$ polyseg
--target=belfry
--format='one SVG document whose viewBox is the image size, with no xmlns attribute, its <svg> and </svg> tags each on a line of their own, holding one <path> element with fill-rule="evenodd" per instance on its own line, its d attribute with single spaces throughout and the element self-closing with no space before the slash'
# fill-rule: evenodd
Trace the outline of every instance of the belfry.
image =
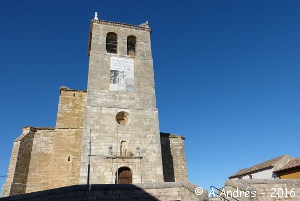
<svg viewBox="0 0 300 201">
<path fill-rule="evenodd" d="M 136 26 L 97 20 L 93 20 L 90 27 L 89 50 L 89 68 L 87 100 L 83 125 L 83 150 L 81 156 L 80 183 L 86 183 L 86 173 L 90 128 L 92 141 L 91 148 L 92 152 L 91 165 L 92 169 L 90 175 L 92 183 L 114 183 L 116 178 L 126 170 L 125 174 L 132 177 L 127 179 L 134 183 L 149 182 L 159 182 L 163 181 L 163 172 L 161 154 L 160 136 L 158 122 L 158 112 L 156 108 L 153 69 L 150 38 L 151 29 L 147 25 L 141 26 Z"/>
</svg>

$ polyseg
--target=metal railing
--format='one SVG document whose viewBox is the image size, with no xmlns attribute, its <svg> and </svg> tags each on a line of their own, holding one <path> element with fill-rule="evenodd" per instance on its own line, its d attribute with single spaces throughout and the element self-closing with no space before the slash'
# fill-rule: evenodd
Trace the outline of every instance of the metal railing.
<svg viewBox="0 0 300 201">
<path fill-rule="evenodd" d="M 222 190 L 214 186 L 210 186 L 210 189 L 213 189 L 211 190 L 216 189 L 217 191 L 217 192 L 213 192 L 218 195 L 218 199 L 219 197 L 221 201 L 222 199 L 226 201 L 232 201 L 226 198 L 227 197 L 228 197 L 237 201 L 239 201 L 239 200 L 229 195 L 226 195 L 226 197 L 222 196 L 221 195 L 220 197 L 218 192 L 223 191 Z"/>
</svg>

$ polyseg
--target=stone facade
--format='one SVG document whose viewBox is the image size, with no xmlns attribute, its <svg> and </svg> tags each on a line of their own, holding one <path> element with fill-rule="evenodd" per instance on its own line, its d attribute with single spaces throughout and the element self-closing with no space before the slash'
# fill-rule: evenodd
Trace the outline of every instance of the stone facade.
<svg viewBox="0 0 300 201">
<path fill-rule="evenodd" d="M 2 195 L 5 196 L 20 194 L 24 193 L 26 190 L 26 186 L 28 178 L 29 166 L 31 158 L 31 153 L 34 135 L 35 129 L 29 127 L 26 127 L 22 128 L 23 132 L 14 142 L 8 172 L 6 182 L 3 186 Z"/>
<path fill-rule="evenodd" d="M 86 91 L 75 90 L 71 90 L 66 87 L 61 87 L 60 90 L 60 95 L 58 109 L 56 124 L 56 128 L 63 128 L 61 129 L 69 128 L 82 128 L 83 126 L 84 110 L 86 103 L 86 98 L 87 94 Z"/>
<path fill-rule="evenodd" d="M 163 167 L 164 181 L 167 182 L 185 182 L 189 181 L 187 179 L 186 160 L 184 148 L 184 138 L 181 136 L 165 133 L 161 133 L 161 145 L 163 161 Z"/>
<path fill-rule="evenodd" d="M 153 66 L 150 37 L 151 29 L 138 26 L 132 26 L 123 24 L 94 20 L 91 24 L 90 36 L 89 63 L 89 72 L 87 102 L 85 110 L 83 137 L 83 150 L 81 158 L 80 184 L 87 183 L 87 176 L 89 141 L 89 135 L 91 134 L 92 142 L 92 155 L 97 155 L 91 158 L 91 183 L 103 183 L 110 184 L 115 182 L 117 169 L 124 166 L 130 168 L 133 173 L 133 183 L 156 182 L 163 182 L 163 177 L 159 125 L 154 86 L 154 79 Z M 110 90 L 111 62 L 112 57 L 133 61 L 134 67 L 134 91 L 114 91 Z M 106 42 L 108 33 L 114 33 L 117 37 L 117 53 L 107 53 Z M 136 37 L 136 54 L 133 56 L 127 54 L 127 36 L 132 36 Z M 120 141 L 127 142 L 127 155 L 120 160 L 107 157 L 110 147 L 112 150 L 112 157 L 121 156 L 120 147 Z M 116 121 L 116 115 L 120 112 L 126 112 L 128 115 L 128 122 L 124 125 L 119 125 Z M 142 159 L 133 156 L 137 156 L 136 149 L 140 149 L 139 155 Z M 125 158 L 132 155 L 132 158 Z"/>
<path fill-rule="evenodd" d="M 139 26 L 96 20 L 92 20 L 90 28 L 89 49 L 89 66 L 88 91 L 74 90 L 61 86 L 56 123 L 56 127 L 23 127 L 23 133 L 14 142 L 6 183 L 4 184 L 2 192 L 3 197 L 68 186 L 80 184 L 115 184 L 118 180 L 120 168 L 126 168 L 130 171 L 132 184 L 167 182 L 187 182 L 187 174 L 184 145 L 184 138 L 175 134 L 160 133 L 154 85 L 154 78 L 150 36 L 151 30 L 147 24 Z M 134 71 L 128 90 L 112 90 L 111 85 L 111 63 L 114 58 L 123 62 L 129 61 L 133 63 Z M 107 39 L 109 32 L 117 35 L 117 48 L 115 53 L 108 53 L 107 46 Z M 128 51 L 128 37 L 136 39 L 135 49 Z"/>
<path fill-rule="evenodd" d="M 49 177 L 51 170 L 52 156 L 54 152 L 53 146 L 54 142 L 55 134 L 55 128 L 38 128 L 34 134 L 31 155 L 27 182 L 25 192 L 30 192 L 34 191 L 47 189 L 49 186 L 49 182 L 50 178 Z"/>
</svg>

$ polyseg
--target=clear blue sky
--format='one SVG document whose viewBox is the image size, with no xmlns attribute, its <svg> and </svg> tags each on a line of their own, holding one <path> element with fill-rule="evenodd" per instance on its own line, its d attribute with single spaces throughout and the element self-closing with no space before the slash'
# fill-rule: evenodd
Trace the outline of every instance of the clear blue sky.
<svg viewBox="0 0 300 201">
<path fill-rule="evenodd" d="M 94 0 L 84 1 L 72 0 L 29 0 L 25 1 L 15 0 L 1 0 L 0 5 L 0 84 L 1 94 L 0 105 L 1 113 L 0 150 L 1 154 L 0 167 L 0 175 L 6 175 L 13 142 L 21 133 L 21 128 L 28 125 L 37 126 L 55 126 L 60 86 L 64 85 L 74 89 L 87 89 L 88 58 L 87 53 L 90 21 L 94 16 L 96 10 L 100 19 L 139 25 L 147 20 L 153 31 L 151 36 L 155 73 L 157 104 L 159 110 L 160 126 L 161 131 L 179 134 L 187 137 L 185 142 L 189 181 L 208 189 L 211 184 L 221 188 L 228 177 L 241 169 L 284 154 L 299 158 L 300 122 L 300 0 L 281 1 L 273 0 L 230 0 L 146 1 L 134 0 L 128 1 L 118 0 L 114 1 Z M 0 178 L 0 186 L 5 182 L 4 178 Z"/>
</svg>

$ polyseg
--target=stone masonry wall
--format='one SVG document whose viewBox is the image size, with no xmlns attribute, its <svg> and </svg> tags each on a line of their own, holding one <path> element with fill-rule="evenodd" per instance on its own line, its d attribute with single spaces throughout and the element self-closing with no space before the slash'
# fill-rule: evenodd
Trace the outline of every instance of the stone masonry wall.
<svg viewBox="0 0 300 201">
<path fill-rule="evenodd" d="M 252 180 L 230 180 L 226 181 L 225 186 L 226 191 L 237 191 L 242 192 L 241 191 L 245 192 L 248 191 L 255 192 L 255 196 L 246 196 L 244 195 L 236 199 L 243 201 L 250 201 L 248 200 L 255 201 L 300 201 L 300 180 L 275 179 L 264 179 L 262 180 L 254 179 Z"/>
<path fill-rule="evenodd" d="M 80 159 L 82 147 L 82 129 L 78 128 L 73 129 L 69 128 L 64 129 L 60 128 L 61 129 L 55 129 L 55 136 L 54 140 L 53 149 L 54 150 L 52 155 L 49 176 L 49 189 L 78 184 L 79 181 L 80 165 L 81 160 Z"/>
<path fill-rule="evenodd" d="M 49 181 L 51 166 L 51 162 L 53 151 L 54 153 L 53 146 L 54 136 L 55 132 L 54 128 L 44 128 L 42 129 L 38 129 L 36 133 L 34 134 L 33 145 L 31 153 L 31 158 L 29 167 L 28 178 L 26 188 L 26 193 L 31 192 L 48 189 L 49 187 Z"/>
<path fill-rule="evenodd" d="M 58 108 L 57 118 L 55 130 L 55 134 L 53 140 L 53 150 L 50 163 L 50 169 L 48 177 L 49 185 L 49 189 L 78 184 L 79 180 L 80 166 L 81 161 L 82 139 L 83 120 L 84 116 L 84 110 L 86 103 L 86 91 L 74 90 L 66 88 L 60 88 L 60 96 Z"/>
<path fill-rule="evenodd" d="M 23 134 L 15 140 L 7 181 L 3 187 L 3 196 L 13 195 L 34 192 L 54 188 L 79 184 L 82 143 L 82 128 L 53 128 L 49 127 L 39 128 L 27 127 L 23 129 Z M 162 134 L 160 139 L 164 165 L 164 173 L 167 181 L 183 182 L 187 181 L 187 174 L 184 149 L 184 138 L 176 135 Z M 82 118 L 86 92 L 62 91 L 59 106 L 58 125 L 80 126 L 77 120 Z M 134 183 L 152 182 L 145 177 L 152 167 L 147 165 L 151 163 L 151 158 L 130 157 L 118 161 L 119 167 L 123 166 L 130 167 L 133 173 L 133 179 Z M 128 151 L 130 155 L 137 156 L 145 155 L 147 148 L 150 144 L 146 144 L 140 147 L 139 153 L 137 153 L 136 147 L 142 145 L 143 139 L 135 139 L 130 133 L 129 127 L 123 127 L 118 131 L 120 139 L 125 138 L 128 140 Z M 98 174 L 102 174 L 108 176 L 114 183 L 117 158 L 102 158 L 107 161 L 106 166 L 102 165 Z M 152 127 L 151 115 L 147 120 L 142 111 L 138 110 L 136 112 L 144 116 L 143 127 L 139 127 L 141 133 L 147 133 Z M 94 168 L 99 166 L 99 155 L 92 158 L 92 173 Z M 133 116 L 134 112 L 130 112 L 133 118 L 132 123 L 139 123 L 140 116 Z M 99 136 L 99 140 L 104 139 L 114 141 L 117 137 Z M 94 154 L 100 154 L 99 149 L 93 145 L 92 149 Z M 74 105 L 74 92 L 77 98 L 79 93 L 82 98 L 76 100 Z M 116 155 L 115 144 L 112 144 L 114 148 L 111 155 Z M 108 151 L 107 145 L 105 151 L 102 155 L 107 157 Z M 69 124 L 72 120 L 77 119 L 73 125 Z M 77 107 L 76 112 L 72 113 L 72 108 Z M 96 184 L 98 180 L 92 180 Z M 17 180 L 22 178 L 21 183 Z M 99 183 L 105 182 L 102 179 Z M 110 170 L 105 172 L 105 168 Z M 147 138 L 146 134 L 142 137 Z M 82 117 L 76 117 L 77 114 Z"/>
<path fill-rule="evenodd" d="M 84 109 L 86 104 L 86 91 L 70 90 L 65 88 L 61 88 L 60 91 L 59 103 L 58 108 L 56 124 L 56 128 L 79 128 L 83 126 Z"/>
<path fill-rule="evenodd" d="M 188 180 L 186 162 L 185 153 L 184 142 L 184 138 L 180 136 L 172 134 L 164 133 L 160 133 L 161 137 L 161 144 L 163 163 L 164 181 L 167 182 L 187 182 Z"/>
<path fill-rule="evenodd" d="M 154 78 L 150 36 L 150 30 L 141 27 L 124 24 L 103 21 L 93 20 L 91 24 L 88 85 L 87 104 L 85 109 L 83 139 L 83 149 L 81 162 L 80 179 L 80 184 L 86 183 L 87 175 L 89 140 L 90 130 L 92 129 L 91 135 L 92 141 L 92 151 L 91 164 L 91 182 L 111 184 L 115 182 L 117 167 L 116 161 L 106 157 L 111 146 L 115 157 L 121 155 L 120 144 L 126 141 L 128 154 L 133 157 L 137 156 L 135 151 L 139 148 L 142 159 L 122 158 L 118 167 L 126 166 L 132 170 L 133 178 L 133 183 L 155 182 L 159 182 L 163 181 L 163 176 L 159 127 L 154 86 Z M 111 57 L 115 57 L 128 59 L 132 59 L 134 64 L 134 91 L 110 91 L 110 67 Z M 106 52 L 106 35 L 111 32 L 116 33 L 118 46 L 116 54 Z M 136 56 L 127 55 L 127 37 L 131 35 L 136 36 Z M 123 111 L 129 114 L 127 124 L 123 126 L 118 125 L 116 118 L 117 113 Z"/>
<path fill-rule="evenodd" d="M 88 185 L 79 185 L 55 189 L 48 190 L 39 192 L 4 198 L 0 198 L 0 201 L 8 201 L 12 200 L 17 201 L 38 201 L 42 200 L 45 201 L 49 200 L 64 201 L 86 201 L 90 200 L 105 201 L 111 200 L 118 201 L 183 201 L 208 201 L 207 194 L 206 190 L 201 196 L 197 196 L 194 192 L 196 186 L 190 183 L 173 183 L 153 183 L 132 185 L 130 184 L 118 184 L 114 185 L 110 184 L 106 185 L 91 185 L 90 191 Z"/>
<path fill-rule="evenodd" d="M 80 163 L 81 145 L 82 129 L 73 129 L 69 128 L 65 129 L 54 129 L 54 127 L 51 131 L 50 129 L 44 130 L 40 130 L 35 134 L 33 146 L 31 154 L 31 158 L 28 175 L 28 179 L 26 189 L 26 193 L 38 191 L 48 189 L 78 184 Z"/>
<path fill-rule="evenodd" d="M 78 184 L 79 180 L 80 165 L 82 141 L 82 132 L 84 111 L 84 107 L 86 103 L 86 91 L 71 90 L 66 88 L 61 88 L 58 109 L 56 127 L 51 129 L 39 129 L 37 133 L 35 134 L 29 171 L 28 177 L 28 181 L 26 189 L 26 193 L 72 185 Z"/>
<path fill-rule="evenodd" d="M 91 125 L 92 130 L 91 133 L 91 154 L 93 155 L 91 158 L 91 183 L 103 183 L 110 184 L 115 183 L 117 167 L 121 167 L 125 166 L 130 168 L 133 176 L 133 183 L 156 182 L 154 181 L 163 179 L 159 177 L 154 177 L 154 175 L 163 175 L 162 168 L 162 160 L 157 161 L 157 157 L 161 155 L 160 136 L 154 133 L 159 129 L 157 124 L 152 125 L 151 122 L 157 121 L 157 112 L 153 111 L 149 111 L 146 113 L 142 110 L 124 110 L 130 114 L 131 121 L 129 125 L 117 127 L 115 120 L 116 113 L 114 108 L 104 108 L 100 109 L 94 108 L 95 113 L 101 113 L 101 115 L 93 117 L 98 120 L 95 126 Z M 123 157 L 121 155 L 120 145 L 123 140 L 127 142 L 127 155 Z M 86 174 L 87 164 L 86 162 L 82 168 L 86 172 L 82 172 L 83 180 L 81 183 L 86 183 L 87 173 Z M 83 152 L 85 152 L 85 157 L 87 157 L 89 146 L 88 148 L 89 137 L 87 137 L 83 140 L 87 142 L 85 147 L 83 147 Z M 112 157 L 120 156 L 119 160 L 111 159 L 109 152 L 109 147 L 112 147 Z M 137 151 L 137 147 L 139 147 L 139 154 Z M 141 121 L 145 119 L 145 123 Z M 157 147 L 159 144 L 159 150 Z"/>
<path fill-rule="evenodd" d="M 35 129 L 31 127 L 26 127 L 22 128 L 23 132 L 14 142 L 7 176 L 6 182 L 3 186 L 2 192 L 2 196 L 8 196 L 25 193 L 26 186 L 28 175 L 29 166 L 31 155 L 32 146 Z"/>
</svg>

